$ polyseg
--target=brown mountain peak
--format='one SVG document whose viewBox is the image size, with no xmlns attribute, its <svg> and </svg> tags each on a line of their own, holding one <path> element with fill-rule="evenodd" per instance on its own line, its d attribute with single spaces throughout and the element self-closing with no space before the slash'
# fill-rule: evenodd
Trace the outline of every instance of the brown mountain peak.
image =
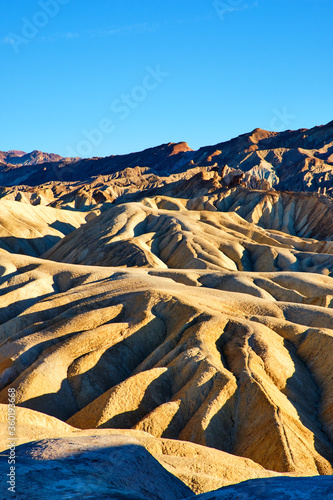
<svg viewBox="0 0 333 500">
<path fill-rule="evenodd" d="M 170 156 L 183 152 L 193 151 L 194 150 L 190 148 L 186 142 L 180 142 L 178 143 L 169 143 L 172 149 Z"/>
</svg>

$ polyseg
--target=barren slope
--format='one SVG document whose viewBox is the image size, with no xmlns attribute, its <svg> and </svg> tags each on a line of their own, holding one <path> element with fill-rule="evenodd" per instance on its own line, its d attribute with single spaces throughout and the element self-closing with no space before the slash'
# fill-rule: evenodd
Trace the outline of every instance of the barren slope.
<svg viewBox="0 0 333 500">
<path fill-rule="evenodd" d="M 17 436 L 16 446 L 35 441 L 59 438 L 84 438 L 88 440 L 93 437 L 105 444 L 105 440 L 115 436 L 125 436 L 141 444 L 150 453 L 170 472 L 175 475 L 191 488 L 196 493 L 202 493 L 244 480 L 257 478 L 279 476 L 277 472 L 267 470 L 258 464 L 250 460 L 208 447 L 184 441 L 155 437 L 146 432 L 133 429 L 96 429 L 82 430 L 72 427 L 54 417 L 26 408 L 17 407 L 16 424 L 20 431 Z M 7 406 L 0 403 L 0 433 L 1 441 L 0 453 L 7 448 Z M 35 452 L 36 459 L 41 457 Z M 60 440 L 58 449 L 62 448 Z"/>
<path fill-rule="evenodd" d="M 20 482 L 33 472 L 36 482 L 45 474 L 54 485 L 64 481 L 74 496 L 78 484 L 84 484 L 88 495 L 98 474 L 101 495 L 136 499 L 159 498 L 159 477 L 171 499 L 190 497 L 191 491 L 161 468 L 152 457 L 198 494 L 247 479 L 277 476 L 272 483 L 250 483 L 208 494 L 202 498 L 232 498 L 238 495 L 288 496 L 287 483 L 296 498 L 303 485 L 309 494 L 325 496 L 333 479 L 285 483 L 281 475 L 333 475 L 333 205 L 331 197 L 315 192 L 321 187 L 333 191 L 333 122 L 323 127 L 276 133 L 258 129 L 227 142 L 193 151 L 185 143 L 169 144 L 128 155 L 80 160 L 16 151 L 0 154 L 0 250 L 0 430 L 3 443 L 7 440 L 8 387 L 16 388 L 17 444 L 23 444 Z M 6 450 L 0 457 L 0 469 L 7 466 Z M 138 477 L 138 485 L 131 484 L 129 469 Z M 271 187 L 311 192 L 275 191 Z M 118 467 L 118 459 L 130 468 Z"/>
<path fill-rule="evenodd" d="M 293 236 L 277 230 L 266 230 L 244 219 L 235 212 L 220 212 L 224 204 L 230 202 L 231 192 L 227 198 L 221 197 L 197 198 L 190 200 L 184 200 L 165 198 L 144 199 L 141 203 L 131 203 L 113 207 L 94 220 L 68 235 L 42 256 L 60 262 L 91 265 L 188 269 L 204 269 L 237 271 L 299 271 L 314 272 L 330 275 L 333 271 L 333 242 Z M 294 232 L 311 236 L 327 236 L 333 229 L 333 216 L 327 216 L 328 208 L 315 199 L 314 208 L 318 209 L 314 216 L 311 205 L 312 197 L 308 205 L 308 210 L 304 211 L 304 200 L 299 200 L 298 206 L 293 199 L 284 207 L 278 195 L 266 195 L 266 199 L 262 200 L 257 196 L 255 209 L 251 209 L 251 194 L 249 202 L 243 197 L 244 204 L 238 211 L 257 221 L 273 227 L 292 228 Z M 325 217 L 326 225 L 322 223 Z"/>
<path fill-rule="evenodd" d="M 292 273 L 226 273 L 199 270 L 181 271 L 109 268 L 63 265 L 1 252 L 2 275 L 1 282 L 2 302 L 1 350 L 1 402 L 6 404 L 8 384 L 16 389 L 18 405 L 49 414 L 80 428 L 132 428 L 145 431 L 157 437 L 180 439 L 209 446 L 253 460 L 267 469 L 304 474 L 332 473 L 333 453 L 332 386 L 333 360 L 330 354 L 333 337 L 333 312 L 328 306 L 333 295 L 333 280 L 326 276 Z"/>
<path fill-rule="evenodd" d="M 94 213 L 90 214 L 78 211 L 74 212 L 61 210 L 48 207 L 36 207 L 13 201 L 8 201 L 0 200 L 0 248 L 14 252 L 34 256 L 39 256 L 67 234 L 84 224 L 90 219 L 94 217 Z"/>
</svg>

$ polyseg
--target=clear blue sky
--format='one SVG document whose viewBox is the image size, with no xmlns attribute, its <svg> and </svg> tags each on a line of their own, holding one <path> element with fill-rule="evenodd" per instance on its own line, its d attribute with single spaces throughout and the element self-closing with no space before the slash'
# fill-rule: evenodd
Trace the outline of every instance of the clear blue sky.
<svg viewBox="0 0 333 500">
<path fill-rule="evenodd" d="M 333 119 L 333 90 L 332 38 L 333 0 L 130 0 L 11 0 L 0 5 L 1 103 L 0 150 L 20 149 L 28 152 L 35 149 L 67 156 L 75 152 L 80 156 L 103 156 L 126 153 L 169 142 L 187 141 L 193 149 L 223 141 L 258 127 L 271 130 L 293 129 L 324 124 Z"/>
</svg>

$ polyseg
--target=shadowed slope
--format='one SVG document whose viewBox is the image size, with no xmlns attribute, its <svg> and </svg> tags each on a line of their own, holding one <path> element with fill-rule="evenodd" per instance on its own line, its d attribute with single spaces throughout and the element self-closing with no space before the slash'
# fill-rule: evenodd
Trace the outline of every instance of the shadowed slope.
<svg viewBox="0 0 333 500">
<path fill-rule="evenodd" d="M 50 440 L 39 441 L 20 446 L 17 450 L 17 467 L 20 471 L 16 479 L 16 490 L 19 498 L 36 498 L 36 488 L 38 488 L 38 499 L 44 499 L 53 498 L 58 500 L 74 498 L 94 499 L 103 498 L 119 500 L 180 500 L 192 496 L 192 491 L 177 478 L 164 469 L 135 439 L 117 435 L 100 437 L 96 436 L 74 437 Z M 0 469 L 4 477 L 8 466 L 7 457 L 0 456 Z"/>
<path fill-rule="evenodd" d="M 79 430 L 51 416 L 25 408 L 16 407 L 16 425 L 19 431 L 16 437 L 16 446 L 34 441 L 58 438 L 62 437 L 71 438 L 79 437 L 88 439 L 92 437 L 103 440 L 115 435 L 122 435 L 137 441 L 168 470 L 180 479 L 196 493 L 201 493 L 215 489 L 247 479 L 262 477 L 269 477 L 280 474 L 265 469 L 251 460 L 233 455 L 211 448 L 188 442 L 155 437 L 143 431 L 131 429 L 103 429 Z M 2 446 L 0 453 L 7 447 L 8 424 L 7 419 L 7 405 L 0 405 L 0 433 Z"/>
<path fill-rule="evenodd" d="M 321 500 L 324 498 L 328 500 L 333 500 L 333 477 L 320 477 L 318 478 L 273 478 L 262 480 L 258 480 L 248 481 L 212 492 L 197 496 L 198 500 L 233 500 L 237 499 L 256 500 L 265 500 L 268 498 L 274 500 Z"/>
</svg>

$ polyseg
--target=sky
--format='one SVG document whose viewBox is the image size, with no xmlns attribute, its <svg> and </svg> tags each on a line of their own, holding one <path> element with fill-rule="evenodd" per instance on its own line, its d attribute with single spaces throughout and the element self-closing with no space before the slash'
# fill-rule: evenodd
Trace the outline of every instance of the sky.
<svg viewBox="0 0 333 500">
<path fill-rule="evenodd" d="M 128 153 L 170 142 L 186 141 L 192 149 L 221 142 L 258 128 L 279 131 L 289 129 L 308 128 L 327 123 L 333 119 L 333 37 L 332 32 L 333 0 L 44 0 L 0 0 L 0 52 L 2 71 L 0 82 L 0 151 L 16 149 L 29 152 L 35 149 L 64 156 L 92 157 Z"/>
</svg>

